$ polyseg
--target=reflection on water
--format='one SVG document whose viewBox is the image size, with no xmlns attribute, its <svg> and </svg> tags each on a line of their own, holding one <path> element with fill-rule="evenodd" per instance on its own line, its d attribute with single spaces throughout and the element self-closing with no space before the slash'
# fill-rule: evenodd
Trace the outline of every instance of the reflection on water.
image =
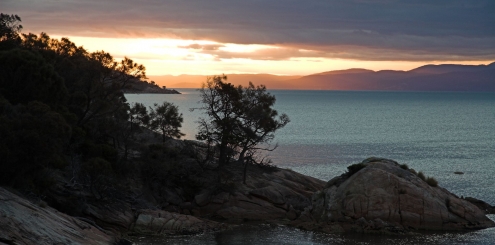
<svg viewBox="0 0 495 245">
<path fill-rule="evenodd" d="M 414 235 L 394 236 L 363 234 L 326 234 L 318 232 L 304 231 L 295 228 L 275 225 L 262 225 L 258 226 L 242 225 L 227 231 L 195 235 L 182 235 L 159 238 L 141 237 L 133 240 L 139 245 L 159 245 L 168 244 L 187 245 L 191 244 L 220 245 L 270 244 L 323 244 L 374 244 L 395 245 L 400 244 L 405 245 L 428 244 L 448 245 L 463 244 L 481 245 L 490 244 L 495 244 L 495 228 L 491 228 L 482 230 L 469 232 L 423 233 Z M 493 220 L 495 220 L 495 215 L 487 215 Z"/>
</svg>

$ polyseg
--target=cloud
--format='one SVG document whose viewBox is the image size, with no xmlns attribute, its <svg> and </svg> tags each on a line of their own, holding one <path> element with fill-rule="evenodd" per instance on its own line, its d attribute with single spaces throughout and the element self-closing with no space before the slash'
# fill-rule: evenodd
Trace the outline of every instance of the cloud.
<svg viewBox="0 0 495 245">
<path fill-rule="evenodd" d="M 468 0 L 411 1 L 387 0 L 329 0 L 325 1 L 309 0 L 248 0 L 187 0 L 145 0 L 141 1 L 129 0 L 68 0 L 64 1 L 52 0 L 2 0 L 1 6 L 2 12 L 21 15 L 26 30 L 36 32 L 44 31 L 50 34 L 109 37 L 156 37 L 179 38 L 198 40 L 211 40 L 221 43 L 250 44 L 261 44 L 279 46 L 279 50 L 272 49 L 262 50 L 248 54 L 222 51 L 221 45 L 191 45 L 187 48 L 215 55 L 220 58 L 285 59 L 292 57 L 301 57 L 308 54 L 300 50 L 311 50 L 315 54 L 333 58 L 348 58 L 362 60 L 412 60 L 416 61 L 445 60 L 495 60 L 495 1 L 491 0 L 472 1 Z"/>
<path fill-rule="evenodd" d="M 213 51 L 217 50 L 222 47 L 225 47 L 225 45 L 217 44 L 199 44 L 195 43 L 193 44 L 192 44 L 184 46 L 177 46 L 180 48 L 190 49 L 199 50 L 209 51 Z"/>
</svg>

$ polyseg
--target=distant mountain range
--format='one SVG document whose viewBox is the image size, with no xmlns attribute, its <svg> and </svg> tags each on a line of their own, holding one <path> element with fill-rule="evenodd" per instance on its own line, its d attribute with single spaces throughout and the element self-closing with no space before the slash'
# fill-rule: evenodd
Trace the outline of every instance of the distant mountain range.
<svg viewBox="0 0 495 245">
<path fill-rule="evenodd" d="M 250 80 L 255 84 L 264 84 L 270 89 L 296 89 L 319 90 L 360 90 L 393 91 L 476 91 L 495 92 L 495 62 L 488 65 L 454 65 L 450 64 L 438 65 L 427 65 L 416 68 L 409 71 L 401 71 L 387 70 L 375 71 L 363 69 L 354 69 L 331 71 L 314 74 L 306 76 L 280 76 L 265 74 L 227 74 L 228 81 L 234 84 L 238 84 L 247 85 Z M 157 84 L 165 85 L 172 88 L 199 88 L 202 82 L 206 81 L 206 76 L 182 75 L 180 76 L 150 76 L 150 78 L 155 80 Z"/>
</svg>

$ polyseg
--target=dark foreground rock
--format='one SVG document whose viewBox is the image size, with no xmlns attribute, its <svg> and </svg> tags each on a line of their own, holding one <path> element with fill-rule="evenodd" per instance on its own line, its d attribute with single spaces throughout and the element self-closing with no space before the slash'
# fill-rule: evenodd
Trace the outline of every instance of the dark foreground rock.
<svg viewBox="0 0 495 245">
<path fill-rule="evenodd" d="M 49 207 L 42 207 L 32 203 L 0 187 L 0 243 L 13 244 L 48 244 L 111 244 L 117 241 L 114 238 L 90 224 L 78 219 L 59 212 Z"/>
<path fill-rule="evenodd" d="M 371 232 L 400 233 L 417 230 L 430 230 L 441 231 L 481 229 L 495 226 L 494 222 L 487 218 L 484 211 L 469 202 L 454 195 L 443 188 L 431 186 L 416 175 L 415 171 L 402 168 L 393 160 L 371 158 L 362 162 L 365 167 L 350 176 L 345 174 L 329 181 L 325 189 L 314 194 L 312 204 L 294 224 L 298 227 L 311 230 L 318 230 L 326 232 L 344 232 L 348 231 L 365 232 Z"/>
<path fill-rule="evenodd" d="M 468 201 L 475 205 L 480 209 L 484 211 L 488 214 L 495 214 L 495 206 L 493 206 L 481 200 L 471 197 L 467 197 L 463 198 L 467 201 Z"/>
<path fill-rule="evenodd" d="M 73 217 L 60 212 L 42 203 L 38 205 L 20 197 L 0 187 L 0 244 L 121 244 L 121 235 L 151 235 L 155 236 L 175 234 L 192 234 L 219 230 L 228 228 L 228 225 L 198 218 L 193 216 L 157 210 L 139 210 L 134 212 L 129 209 L 115 206 L 92 206 L 88 212 L 91 216 L 83 217 Z"/>
<path fill-rule="evenodd" d="M 175 234 L 192 234 L 215 231 L 228 228 L 227 225 L 212 221 L 207 220 L 203 220 L 193 216 L 156 210 L 141 210 L 139 213 L 135 222 L 133 223 L 129 233 L 131 235 L 135 234 L 138 235 L 151 235 L 155 236 Z"/>
<path fill-rule="evenodd" d="M 97 196 L 79 187 L 62 182 L 51 189 L 50 196 L 51 203 L 65 214 L 45 205 L 34 204 L 0 187 L 0 244 L 114 244 L 122 241 L 122 236 L 132 240 L 134 236 L 150 235 L 163 236 L 174 234 L 191 234 L 222 230 L 230 227 L 227 223 L 257 222 L 264 223 L 289 224 L 304 229 L 331 232 L 403 233 L 419 230 L 466 230 L 493 227 L 494 223 L 485 216 L 485 212 L 470 202 L 487 207 L 482 201 L 461 199 L 441 187 L 431 186 L 423 180 L 412 170 L 405 168 L 390 160 L 373 158 L 365 160 L 352 174 L 345 174 L 326 182 L 288 170 L 271 167 L 249 166 L 244 184 L 242 166 L 232 164 L 217 172 L 206 172 L 203 177 L 213 173 L 211 185 L 205 184 L 191 196 L 176 194 L 186 192 L 173 185 L 166 185 L 159 189 L 163 196 L 153 196 L 157 191 L 148 194 L 139 188 L 124 194 L 118 192 Z"/>
<path fill-rule="evenodd" d="M 268 170 L 264 170 L 260 167 L 256 166 L 250 166 L 250 167 L 245 185 L 242 181 L 242 169 L 232 166 L 228 168 L 230 181 L 224 185 L 231 186 L 231 190 L 227 189 L 209 188 L 196 195 L 192 203 L 185 204 L 183 212 L 190 213 L 196 216 L 227 222 L 237 223 L 247 221 L 254 221 L 283 223 L 297 218 L 304 209 L 311 204 L 311 198 L 314 192 L 320 190 L 324 187 L 325 182 L 311 177 L 300 174 L 290 170 L 275 168 Z"/>
</svg>

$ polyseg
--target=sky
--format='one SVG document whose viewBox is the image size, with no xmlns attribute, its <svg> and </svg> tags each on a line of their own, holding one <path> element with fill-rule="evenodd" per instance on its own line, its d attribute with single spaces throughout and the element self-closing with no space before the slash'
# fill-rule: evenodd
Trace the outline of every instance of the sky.
<svg viewBox="0 0 495 245">
<path fill-rule="evenodd" d="M 22 19 L 23 31 L 38 34 L 43 31 L 54 38 L 66 37 L 89 51 L 105 50 L 118 59 L 126 56 L 146 66 L 148 75 L 176 75 L 183 74 L 206 75 L 240 73 L 265 73 L 281 75 L 303 75 L 339 69 L 360 68 L 375 70 L 408 70 L 426 64 L 487 64 L 495 61 L 495 0 L 420 0 L 410 1 L 386 0 L 138 0 L 0 0 L 0 12 L 19 15 Z"/>
</svg>

